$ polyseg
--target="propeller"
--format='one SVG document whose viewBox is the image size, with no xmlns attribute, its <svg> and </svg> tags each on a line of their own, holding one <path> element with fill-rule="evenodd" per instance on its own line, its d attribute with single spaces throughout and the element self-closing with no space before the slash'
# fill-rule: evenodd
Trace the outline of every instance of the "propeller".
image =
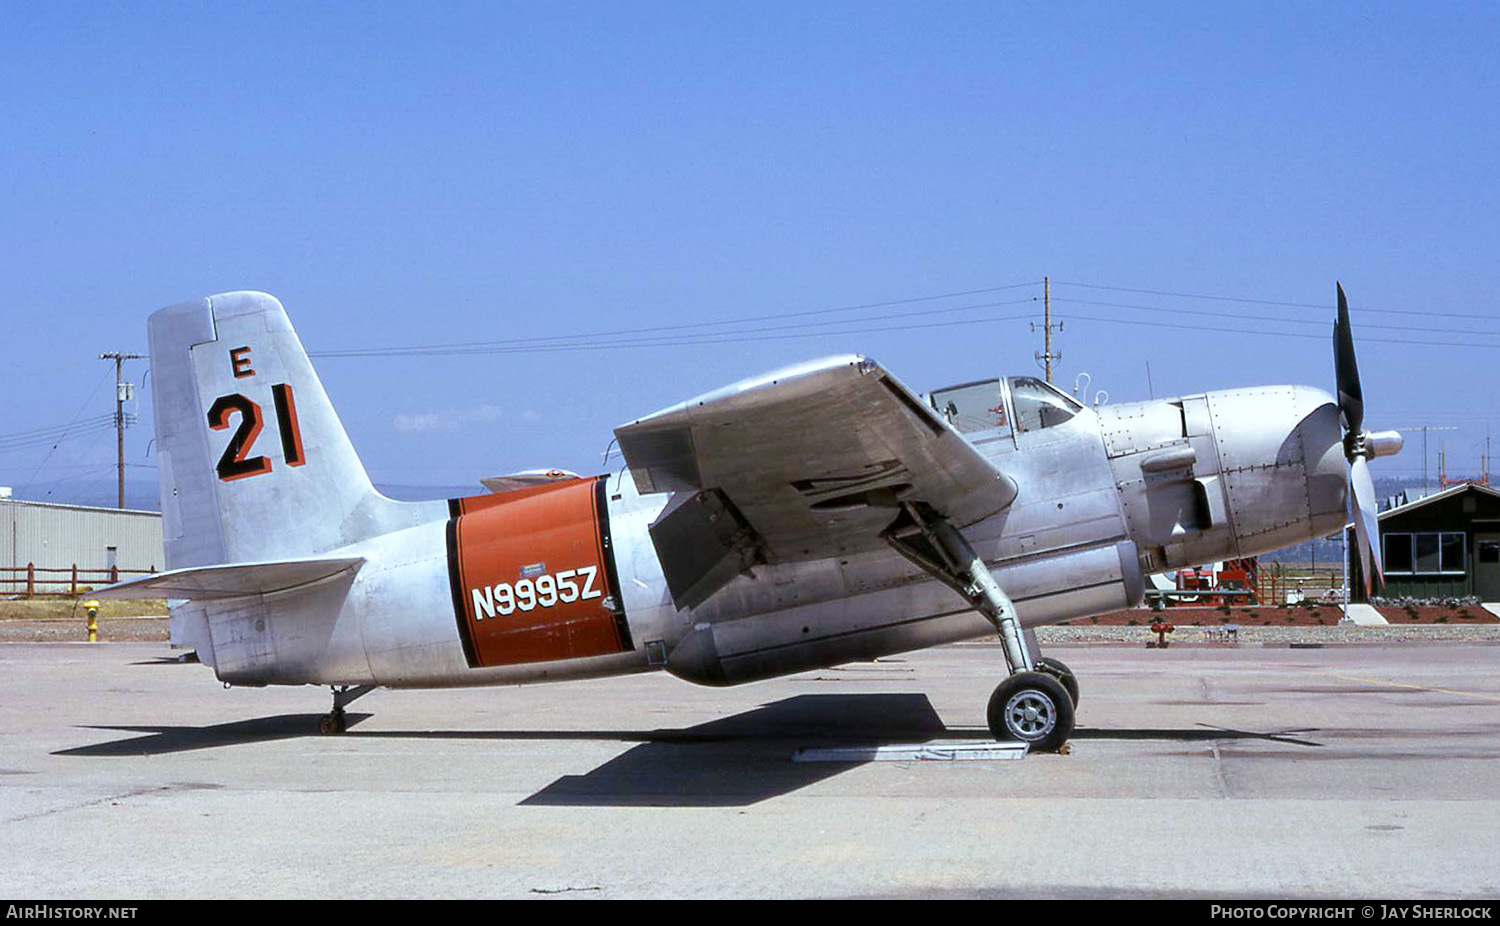
<svg viewBox="0 0 1500 926">
<path fill-rule="evenodd" d="M 1364 402 L 1355 353 L 1346 296 L 1340 282 L 1337 286 L 1338 313 L 1334 331 L 1334 346 L 1338 403 L 1343 431 L 1344 452 L 1349 465 L 1348 482 L 1353 504 L 1353 519 L 1363 576 L 1366 599 L 1371 595 L 1374 580 L 1384 585 L 1383 564 L 1375 543 L 1378 537 L 1377 503 L 1368 461 L 1374 457 L 1392 455 L 1400 451 L 1403 443 L 1400 433 L 1392 431 L 1373 433 L 1364 430 Z"/>
</svg>

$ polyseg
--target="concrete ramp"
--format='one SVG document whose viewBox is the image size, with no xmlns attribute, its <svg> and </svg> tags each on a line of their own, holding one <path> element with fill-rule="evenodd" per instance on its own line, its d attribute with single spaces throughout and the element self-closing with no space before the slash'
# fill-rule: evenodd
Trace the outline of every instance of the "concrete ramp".
<svg viewBox="0 0 1500 926">
<path fill-rule="evenodd" d="M 1351 603 L 1346 610 L 1351 621 L 1358 626 L 1386 626 L 1389 622 L 1371 605 L 1367 604 Z"/>
</svg>

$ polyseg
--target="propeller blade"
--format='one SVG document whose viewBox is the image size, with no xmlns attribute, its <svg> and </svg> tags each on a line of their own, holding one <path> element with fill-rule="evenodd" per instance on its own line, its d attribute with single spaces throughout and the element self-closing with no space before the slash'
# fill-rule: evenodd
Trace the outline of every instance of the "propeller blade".
<svg viewBox="0 0 1500 926">
<path fill-rule="evenodd" d="M 1371 595 L 1373 581 L 1377 580 L 1384 587 L 1383 567 L 1379 551 L 1373 546 L 1379 535 L 1376 498 L 1367 460 L 1364 456 L 1356 456 L 1350 465 L 1349 480 L 1355 509 L 1354 526 L 1360 555 L 1366 599 Z"/>
<path fill-rule="evenodd" d="M 1334 335 L 1334 345 L 1338 402 L 1347 435 L 1357 435 L 1362 431 L 1364 412 L 1363 399 L 1346 299 L 1341 283 L 1337 283 L 1338 312 Z"/>
</svg>

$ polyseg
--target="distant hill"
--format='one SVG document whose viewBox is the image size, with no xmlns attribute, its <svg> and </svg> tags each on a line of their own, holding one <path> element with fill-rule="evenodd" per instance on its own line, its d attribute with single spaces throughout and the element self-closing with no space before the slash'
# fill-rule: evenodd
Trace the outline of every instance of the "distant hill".
<svg viewBox="0 0 1500 926">
<path fill-rule="evenodd" d="M 97 507 L 115 508 L 119 502 L 118 486 L 114 472 L 105 474 L 90 474 L 83 478 L 70 479 L 66 478 L 32 487 L 22 484 L 12 486 L 16 500 Z M 155 511 L 160 509 L 155 473 L 143 476 L 127 473 L 125 484 L 125 507 L 129 509 Z M 10 484 L 0 477 L 0 484 Z"/>
<path fill-rule="evenodd" d="M 442 500 L 461 497 L 488 494 L 488 490 L 477 483 L 472 485 L 418 486 L 383 484 L 377 483 L 375 487 L 380 492 L 390 498 L 403 501 Z"/>
<path fill-rule="evenodd" d="M 1268 554 L 1261 555 L 1260 559 L 1267 562 L 1296 563 L 1306 563 L 1314 561 L 1322 563 L 1340 563 L 1343 558 L 1342 540 L 1336 533 L 1328 538 L 1309 541 Z M 1386 500 L 1405 491 L 1415 498 L 1421 491 L 1420 481 L 1413 483 L 1399 478 L 1383 477 L 1374 479 L 1375 494 L 1383 511 L 1386 506 Z"/>
</svg>

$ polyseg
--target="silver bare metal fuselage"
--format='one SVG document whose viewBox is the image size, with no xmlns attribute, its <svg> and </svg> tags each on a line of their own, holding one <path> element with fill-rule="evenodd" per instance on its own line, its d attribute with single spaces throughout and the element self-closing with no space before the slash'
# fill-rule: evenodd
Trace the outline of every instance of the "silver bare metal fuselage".
<svg viewBox="0 0 1500 926">
<path fill-rule="evenodd" d="M 605 656 L 472 669 L 465 658 L 454 609 L 444 532 L 450 515 L 444 502 L 417 503 L 415 526 L 374 537 L 336 552 L 366 559 L 359 572 L 288 592 L 228 602 L 194 602 L 174 611 L 174 626 L 226 682 L 238 684 L 317 684 L 431 687 L 509 684 L 599 676 L 662 668 L 696 683 L 730 684 L 984 636 L 994 627 L 959 596 L 891 548 L 788 564 L 768 563 L 735 578 L 696 609 L 675 608 L 648 529 L 670 500 L 666 493 L 640 495 L 628 471 L 607 477 L 607 510 L 619 587 L 633 649 Z M 1344 469 L 1337 410 L 1329 396 L 1314 388 L 1282 386 L 1230 391 L 1081 411 L 1066 422 L 1039 430 L 967 437 L 1018 485 L 1014 503 L 963 532 L 1016 604 L 1023 625 L 1036 626 L 1132 606 L 1143 597 L 1145 572 L 1273 550 L 1339 529 L 1344 520 Z"/>
</svg>

